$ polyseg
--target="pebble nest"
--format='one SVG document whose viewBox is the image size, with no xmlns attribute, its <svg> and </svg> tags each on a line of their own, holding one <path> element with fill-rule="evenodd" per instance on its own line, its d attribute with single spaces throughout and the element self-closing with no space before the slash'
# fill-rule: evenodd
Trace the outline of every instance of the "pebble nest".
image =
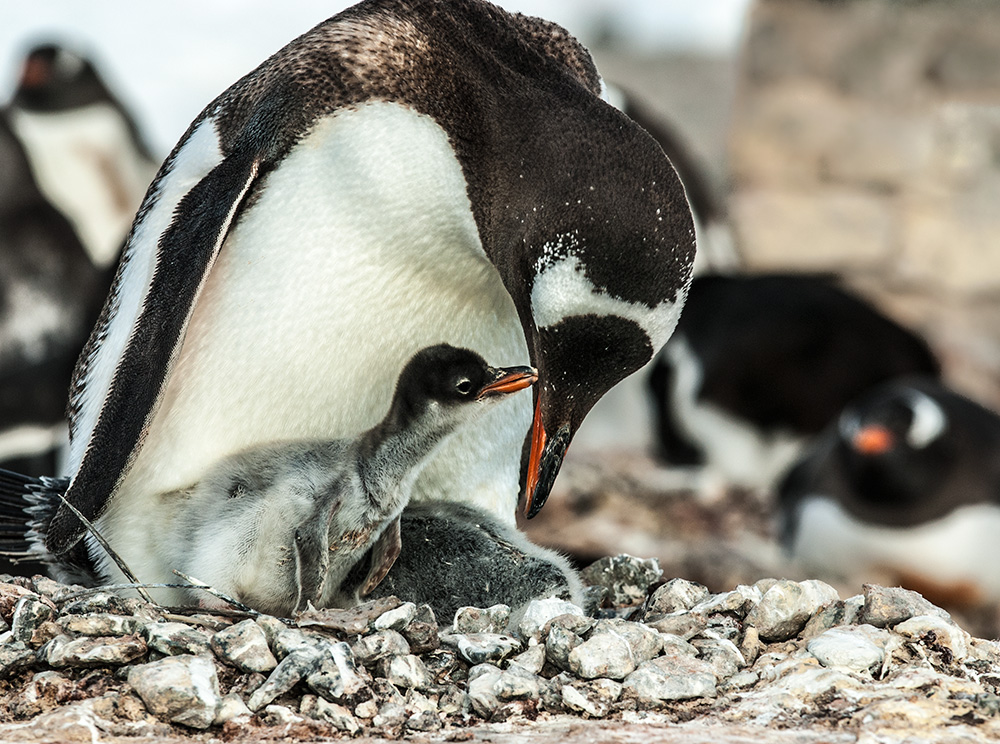
<svg viewBox="0 0 1000 744">
<path fill-rule="evenodd" d="M 388 597 L 347 610 L 312 610 L 291 619 L 241 613 L 187 614 L 109 592 L 59 584 L 47 578 L 0 577 L 0 738 L 6 741 L 50 739 L 90 741 L 110 737 L 193 737 L 238 740 L 373 737 L 461 741 L 484 726 L 517 723 L 539 730 L 560 717 L 674 725 L 695 721 L 740 725 L 775 734 L 792 727 L 824 732 L 824 741 L 853 741 L 861 732 L 875 741 L 980 741 L 1000 737 L 1000 643 L 971 637 L 942 610 L 911 591 L 866 584 L 863 594 L 843 599 L 825 582 L 766 579 L 719 594 L 684 579 L 664 581 L 656 560 L 619 556 L 599 560 L 582 573 L 601 609 L 592 616 L 559 598 L 534 601 L 517 614 L 505 606 L 460 609 L 453 619 L 435 619 L 432 609 Z"/>
</svg>

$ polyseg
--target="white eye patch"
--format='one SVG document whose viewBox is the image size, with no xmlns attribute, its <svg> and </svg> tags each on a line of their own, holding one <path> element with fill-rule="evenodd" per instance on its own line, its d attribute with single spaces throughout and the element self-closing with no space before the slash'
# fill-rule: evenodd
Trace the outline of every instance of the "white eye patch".
<svg viewBox="0 0 1000 744">
<path fill-rule="evenodd" d="M 912 447 L 919 449 L 927 446 L 941 435 L 947 427 L 947 419 L 939 404 L 925 394 L 917 391 L 912 391 L 908 401 L 913 414 L 913 420 L 906 436 L 907 441 Z"/>
<path fill-rule="evenodd" d="M 587 277 L 583 266 L 577 256 L 570 254 L 543 266 L 535 278 L 531 294 L 531 310 L 537 328 L 552 327 L 569 317 L 591 314 L 601 316 L 617 316 L 634 322 L 644 330 L 654 350 L 660 349 L 674 330 L 686 295 L 686 287 L 680 291 L 673 301 L 664 301 L 652 308 L 642 303 L 634 303 L 618 298 L 595 286 Z"/>
</svg>

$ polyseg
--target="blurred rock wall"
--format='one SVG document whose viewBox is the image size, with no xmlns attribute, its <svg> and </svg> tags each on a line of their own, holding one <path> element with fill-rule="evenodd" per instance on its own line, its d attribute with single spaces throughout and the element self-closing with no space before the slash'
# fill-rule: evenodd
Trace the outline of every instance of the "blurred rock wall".
<svg viewBox="0 0 1000 744">
<path fill-rule="evenodd" d="M 730 136 L 731 208 L 739 248 L 749 270 L 834 271 L 896 318 L 925 333 L 945 363 L 947 376 L 960 388 L 993 405 L 1000 403 L 1000 3 L 995 0 L 759 0 L 751 13 L 737 83 Z"/>
</svg>

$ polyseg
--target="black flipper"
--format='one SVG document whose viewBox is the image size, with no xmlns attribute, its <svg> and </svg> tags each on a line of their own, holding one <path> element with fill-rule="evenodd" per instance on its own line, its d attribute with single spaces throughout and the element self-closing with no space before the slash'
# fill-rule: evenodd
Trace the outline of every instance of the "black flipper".
<svg viewBox="0 0 1000 744">
<path fill-rule="evenodd" d="M 259 160 L 253 152 L 246 155 L 232 153 L 186 194 L 177 208 L 177 217 L 159 239 L 157 265 L 141 312 L 133 327 L 133 333 L 123 353 L 96 424 L 89 437 L 87 450 L 65 496 L 87 519 L 96 520 L 127 473 L 141 445 L 144 433 L 157 409 L 161 394 L 176 359 L 195 303 L 242 202 L 258 173 Z M 86 532 L 84 525 L 66 507 L 59 505 L 45 532 L 45 545 L 61 562 Z"/>
</svg>

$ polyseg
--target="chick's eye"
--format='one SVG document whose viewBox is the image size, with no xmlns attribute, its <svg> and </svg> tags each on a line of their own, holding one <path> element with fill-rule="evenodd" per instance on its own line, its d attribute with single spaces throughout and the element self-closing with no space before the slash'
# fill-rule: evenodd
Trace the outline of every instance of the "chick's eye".
<svg viewBox="0 0 1000 744">
<path fill-rule="evenodd" d="M 469 394 L 472 390 L 472 382 L 467 378 L 461 378 L 456 384 L 456 389 L 460 394 L 465 395 Z"/>
</svg>

